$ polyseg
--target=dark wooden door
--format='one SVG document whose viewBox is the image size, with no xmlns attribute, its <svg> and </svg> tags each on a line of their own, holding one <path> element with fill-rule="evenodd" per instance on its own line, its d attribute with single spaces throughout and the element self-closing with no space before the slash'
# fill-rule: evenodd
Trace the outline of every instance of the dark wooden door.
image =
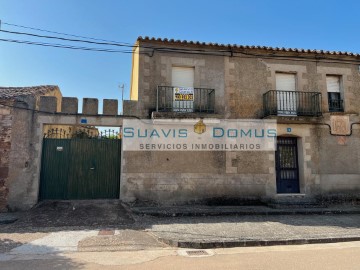
<svg viewBox="0 0 360 270">
<path fill-rule="evenodd" d="M 276 162 L 276 175 L 277 189 L 277 193 L 300 193 L 299 182 L 298 154 L 297 149 L 297 138 L 289 137 L 278 137 L 277 141 Z"/>
</svg>

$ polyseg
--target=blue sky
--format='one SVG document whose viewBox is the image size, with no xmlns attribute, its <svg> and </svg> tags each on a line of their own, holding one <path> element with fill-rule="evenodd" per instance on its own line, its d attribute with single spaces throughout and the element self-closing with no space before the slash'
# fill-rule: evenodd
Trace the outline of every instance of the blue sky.
<svg viewBox="0 0 360 270">
<path fill-rule="evenodd" d="M 227 0 L 222 1 L 202 0 L 160 0 L 148 1 L 142 0 L 132 1 L 110 0 L 32 0 L 0 0 L 0 19 L 4 22 L 78 35 L 134 43 L 138 36 L 149 36 L 223 43 L 250 45 L 261 45 L 360 52 L 359 17 L 360 1 L 274 1 L 255 1 Z M 59 86 L 64 96 L 107 98 L 121 98 L 119 84 L 125 83 L 125 99 L 129 96 L 131 62 L 131 55 L 59 49 L 0 42 L 0 86 L 27 86 L 49 84 Z M 12 35 L 0 32 L 0 38 L 30 40 L 53 42 L 48 40 Z M 37 32 L 2 24 L 2 30 L 26 32 Z"/>
</svg>

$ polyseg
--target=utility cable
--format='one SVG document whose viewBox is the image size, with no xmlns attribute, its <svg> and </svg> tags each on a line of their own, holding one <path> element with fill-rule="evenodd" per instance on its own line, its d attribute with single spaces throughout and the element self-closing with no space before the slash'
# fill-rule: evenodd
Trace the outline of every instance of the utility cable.
<svg viewBox="0 0 360 270">
<path fill-rule="evenodd" d="M 318 60 L 330 63 L 345 63 L 358 64 L 360 61 L 360 59 L 351 60 L 340 60 L 335 58 L 327 57 L 323 55 L 313 57 L 295 56 L 291 56 L 281 55 L 271 56 L 264 54 L 256 54 L 243 51 L 224 50 L 208 51 L 210 50 L 198 49 L 177 48 L 143 45 L 125 45 L 130 43 L 106 42 L 95 42 L 86 40 L 70 39 L 59 37 L 39 35 L 30 33 L 10 31 L 4 30 L 0 30 L 2 32 L 12 34 L 25 35 L 43 38 L 58 39 L 68 41 L 77 42 L 81 42 L 100 45 L 105 45 L 127 47 L 134 48 L 139 47 L 149 49 L 160 52 L 175 52 L 187 54 L 204 55 L 222 56 L 226 56 L 242 58 L 248 58 L 257 57 L 267 59 L 282 59 L 286 60 L 307 61 L 317 62 Z M 36 30 L 60 34 L 66 34 L 63 33 L 45 30 L 36 28 L 28 27 L 2 22 L 4 25 L 8 25 L 26 28 Z M 79 37 L 84 38 L 88 38 L 90 37 L 79 36 L 67 34 L 66 35 Z M 107 51 L 107 49 L 96 49 L 93 51 Z M 21 43 L 36 45 L 29 42 L 18 42 Z M 102 39 L 89 38 L 95 40 L 100 40 Z M 56 47 L 64 48 L 57 45 L 53 47 Z M 131 53 L 127 51 L 123 53 Z M 110 53 L 114 51 L 109 50 Z M 93 50 L 91 49 L 84 49 L 87 50 Z M 148 52 L 144 54 L 150 54 Z M 43 45 L 46 46 L 52 46 L 48 45 Z M 152 53 L 150 56 L 154 55 Z M 244 48 L 245 50 L 248 48 Z M 358 56 L 354 56 L 358 58 Z M 317 54 L 316 52 L 313 53 Z M 242 55 L 235 55 L 240 54 Z"/>
<path fill-rule="evenodd" d="M 41 46 L 48 47 L 71 49 L 89 51 L 103 52 L 116 53 L 127 53 L 131 54 L 133 50 L 117 50 L 101 48 L 97 48 L 85 47 L 66 45 L 65 44 L 49 43 L 37 42 L 22 40 L 4 39 L 0 39 L 0 41 L 7 42 L 17 43 L 24 44 Z"/>
<path fill-rule="evenodd" d="M 72 39 L 54 36 L 42 35 L 35 34 L 31 33 L 12 31 L 4 30 L 0 30 L 0 32 L 11 34 L 21 35 L 25 35 L 34 37 L 52 39 L 56 39 L 65 41 L 78 42 L 101 45 L 118 46 L 124 47 L 135 48 L 139 47 L 139 45 L 129 45 L 120 43 L 102 42 L 96 42 L 87 40 L 79 39 Z M 197 52 L 206 52 L 206 50 L 200 49 L 195 49 L 173 48 L 168 47 L 150 46 L 141 46 L 142 48 L 160 50 L 184 51 Z M 219 50 L 219 52 L 228 52 L 227 50 L 223 51 Z"/>
<path fill-rule="evenodd" d="M 5 25 L 11 26 L 28 29 L 50 33 L 58 34 L 62 35 L 75 37 L 79 38 L 83 38 L 88 39 L 101 41 L 117 43 L 123 44 L 132 45 L 131 43 L 121 42 L 109 40 L 102 39 L 90 37 L 77 35 L 70 34 L 59 32 L 48 30 L 37 28 L 36 28 L 25 26 L 9 23 L 4 22 L 0 22 Z"/>
<path fill-rule="evenodd" d="M 10 34 L 25 35 L 35 37 L 51 39 L 56 39 L 65 41 L 80 42 L 92 44 L 103 45 L 119 46 L 124 47 L 128 47 L 132 48 L 137 47 L 132 45 L 127 45 L 118 43 L 100 42 L 91 41 L 78 39 L 73 39 L 58 37 L 41 35 L 29 33 L 21 32 L 10 31 L 4 30 L 0 30 L 0 32 L 8 33 Z"/>
</svg>

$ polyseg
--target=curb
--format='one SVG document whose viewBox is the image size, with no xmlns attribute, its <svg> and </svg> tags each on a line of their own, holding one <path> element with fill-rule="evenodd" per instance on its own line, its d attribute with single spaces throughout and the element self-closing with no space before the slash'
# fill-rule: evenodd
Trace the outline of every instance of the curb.
<svg viewBox="0 0 360 270">
<path fill-rule="evenodd" d="M 213 212 L 209 211 L 187 212 L 170 212 L 148 211 L 144 211 L 133 209 L 129 210 L 134 214 L 141 215 L 146 215 L 158 217 L 173 217 L 190 216 L 188 217 L 195 216 L 193 217 L 200 216 L 221 216 L 240 215 L 238 216 L 247 215 L 262 215 L 266 216 L 283 215 L 322 215 L 337 214 L 335 215 L 342 214 L 360 214 L 360 210 L 342 210 L 338 209 L 332 210 L 327 209 L 321 210 L 292 210 L 270 211 L 235 211 L 237 210 L 229 211 L 225 211 Z"/>
<path fill-rule="evenodd" d="M 275 240 L 243 240 L 233 241 L 211 242 L 207 242 L 185 241 L 169 239 L 158 237 L 158 240 L 170 246 L 180 248 L 204 249 L 221 248 L 247 247 L 265 246 L 286 245 L 294 245 L 317 244 L 347 242 L 360 241 L 360 236 L 358 237 L 342 237 L 328 238 L 306 239 L 297 239 Z"/>
</svg>

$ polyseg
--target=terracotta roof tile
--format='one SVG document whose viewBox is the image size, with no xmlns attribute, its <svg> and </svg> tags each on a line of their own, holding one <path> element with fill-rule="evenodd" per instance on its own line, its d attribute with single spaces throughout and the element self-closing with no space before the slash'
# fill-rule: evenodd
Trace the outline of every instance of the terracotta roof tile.
<svg viewBox="0 0 360 270">
<path fill-rule="evenodd" d="M 44 85 L 42 86 L 22 87 L 0 87 L 0 98 L 6 99 L 10 99 L 21 96 L 26 96 L 30 95 L 39 96 L 47 94 L 47 93 L 55 90 L 59 90 L 58 86 L 48 85 Z"/>
<path fill-rule="evenodd" d="M 197 45 L 213 47 L 229 47 L 237 49 L 257 49 L 269 51 L 291 52 L 308 53 L 320 54 L 337 55 L 354 56 L 359 58 L 360 54 L 356 53 L 349 52 L 321 50 L 312 49 L 292 48 L 277 47 L 263 46 L 256 46 L 254 45 L 250 46 L 246 45 L 230 44 L 208 43 L 196 41 L 178 40 L 163 38 L 165 39 L 150 37 L 147 36 L 143 37 L 139 36 L 137 40 L 140 41 L 154 41 L 163 43 L 174 44 L 174 45 L 178 44 L 185 45 L 189 44 L 190 45 Z"/>
</svg>

